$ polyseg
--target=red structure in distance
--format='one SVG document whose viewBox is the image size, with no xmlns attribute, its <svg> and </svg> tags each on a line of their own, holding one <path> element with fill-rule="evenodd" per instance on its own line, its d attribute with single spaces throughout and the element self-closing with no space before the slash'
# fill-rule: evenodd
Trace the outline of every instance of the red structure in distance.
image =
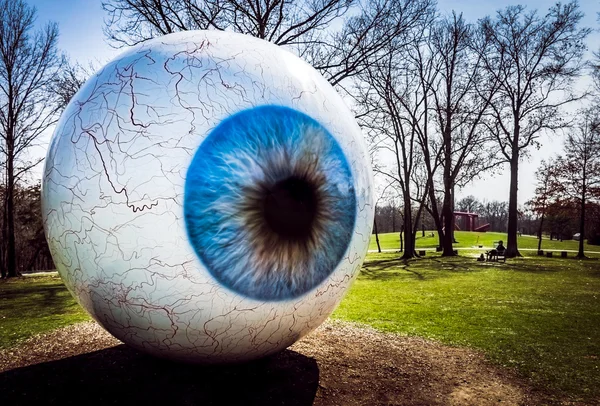
<svg viewBox="0 0 600 406">
<path fill-rule="evenodd" d="M 490 223 L 478 226 L 478 219 L 479 215 L 476 213 L 462 212 L 454 211 L 454 220 L 455 230 L 461 230 L 459 223 L 463 225 L 464 231 L 486 232 L 490 228 Z"/>
</svg>

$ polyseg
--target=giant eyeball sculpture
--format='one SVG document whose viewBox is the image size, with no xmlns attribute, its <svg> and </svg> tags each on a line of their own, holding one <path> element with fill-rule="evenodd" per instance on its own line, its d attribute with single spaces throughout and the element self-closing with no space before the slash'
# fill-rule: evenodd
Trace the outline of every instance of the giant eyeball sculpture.
<svg viewBox="0 0 600 406">
<path fill-rule="evenodd" d="M 68 289 L 99 324 L 128 345 L 163 358 L 204 363 L 236 362 L 262 357 L 287 347 L 322 323 L 338 304 L 356 276 L 366 254 L 373 218 L 370 164 L 360 129 L 342 99 L 319 73 L 291 53 L 267 42 L 235 33 L 194 31 L 168 35 L 131 48 L 88 80 L 64 111 L 51 141 L 45 164 L 42 195 L 45 232 L 55 264 Z"/>
</svg>

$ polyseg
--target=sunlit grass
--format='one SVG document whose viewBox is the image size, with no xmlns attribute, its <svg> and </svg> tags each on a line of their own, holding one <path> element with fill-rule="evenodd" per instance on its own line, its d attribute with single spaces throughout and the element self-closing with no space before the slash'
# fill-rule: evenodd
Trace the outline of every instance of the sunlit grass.
<svg viewBox="0 0 600 406">
<path fill-rule="evenodd" d="M 398 253 L 369 254 L 359 278 L 332 317 L 368 324 L 380 330 L 438 340 L 447 344 L 466 346 L 482 350 L 497 364 L 515 368 L 536 383 L 577 396 L 600 396 L 600 264 L 600 260 L 584 260 L 537 257 L 533 251 L 525 258 L 510 259 L 505 263 L 480 263 L 475 260 L 479 250 L 462 250 L 460 257 L 442 258 L 430 251 L 425 258 L 406 261 L 398 260 Z M 89 319 L 68 292 L 57 276 L 16 278 L 0 284 L 0 348 L 7 348 L 33 335 Z M 492 241 L 495 237 L 487 233 Z"/>
<path fill-rule="evenodd" d="M 600 396 L 600 261 L 529 257 L 518 259 L 509 259 L 507 263 L 479 263 L 473 258 L 458 257 L 450 258 L 429 257 L 405 262 L 397 259 L 398 254 L 370 254 L 357 281 L 332 317 L 365 323 L 381 330 L 438 340 L 449 344 L 467 346 L 482 350 L 493 360 L 504 366 L 513 367 L 537 383 L 575 395 Z"/>
<path fill-rule="evenodd" d="M 57 275 L 47 276 L 14 278 L 7 281 L 0 281 L 0 348 L 10 347 L 22 340 L 37 334 L 42 333 L 88 319 L 90 318 L 72 297 Z"/>
<path fill-rule="evenodd" d="M 457 242 L 454 246 L 456 248 L 477 248 L 481 246 L 488 249 L 493 246 L 501 239 L 506 244 L 508 236 L 504 233 L 486 232 L 488 233 L 457 231 L 455 235 Z M 579 242 L 572 240 L 558 241 L 545 238 L 542 241 L 542 249 L 555 251 L 566 250 L 577 250 Z M 424 238 L 421 232 L 417 232 L 416 244 L 417 248 L 434 248 L 438 246 L 438 241 L 437 232 L 430 231 L 426 231 Z M 387 233 L 379 235 L 380 244 L 382 249 L 399 249 L 400 245 L 400 238 L 399 233 Z M 538 239 L 532 236 L 524 236 L 518 237 L 518 244 L 519 248 L 530 250 L 537 250 L 538 243 Z M 588 245 L 586 241 L 583 248 L 587 251 L 600 253 L 600 246 L 594 245 Z M 372 234 L 370 242 L 369 250 L 377 250 L 376 238 Z"/>
</svg>

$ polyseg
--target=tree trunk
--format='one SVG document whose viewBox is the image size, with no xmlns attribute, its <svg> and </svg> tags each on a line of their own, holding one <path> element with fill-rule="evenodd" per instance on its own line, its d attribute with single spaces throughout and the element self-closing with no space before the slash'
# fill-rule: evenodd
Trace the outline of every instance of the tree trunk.
<svg viewBox="0 0 600 406">
<path fill-rule="evenodd" d="M 403 234 L 404 236 L 404 229 L 402 229 L 399 234 L 400 240 L 400 251 L 401 253 L 404 249 Z"/>
<path fill-rule="evenodd" d="M 511 258 L 521 256 L 518 250 L 517 244 L 518 214 L 517 196 L 518 188 L 518 170 L 519 152 L 517 148 L 513 148 L 510 164 L 511 177 L 509 201 L 508 218 L 508 232 L 506 250 L 506 257 Z"/>
<path fill-rule="evenodd" d="M 544 217 L 544 212 L 541 217 L 540 224 L 538 232 L 538 240 L 539 238 L 538 245 L 538 252 L 541 250 L 542 240 L 543 225 Z"/>
<path fill-rule="evenodd" d="M 452 129 L 451 125 L 452 117 L 452 110 L 449 97 L 452 91 L 452 79 L 448 78 L 446 84 L 447 88 L 446 91 L 448 97 L 446 101 L 445 112 L 445 125 L 443 130 L 444 156 L 443 174 L 444 192 L 444 198 L 442 211 L 445 224 L 445 232 L 442 256 L 454 256 L 453 246 L 454 238 L 454 183 L 451 175 L 452 169 Z"/>
<path fill-rule="evenodd" d="M 580 214 L 580 228 L 579 226 L 580 233 L 579 244 L 577 258 L 585 258 L 584 247 L 585 223 L 585 209 L 586 189 L 585 184 L 582 189 L 581 201 Z M 585 183 L 585 171 L 583 179 Z"/>
<path fill-rule="evenodd" d="M 454 214 L 455 208 L 455 189 L 454 184 L 451 189 L 451 195 L 450 200 L 452 217 L 451 215 L 451 226 L 452 224 L 451 231 L 450 231 L 453 244 L 458 242 L 455 238 L 455 218 Z"/>
<path fill-rule="evenodd" d="M 413 256 L 413 257 L 420 258 L 421 256 L 417 253 L 416 246 L 416 236 L 418 231 L 416 227 L 415 228 L 412 234 L 411 233 L 411 238 L 413 242 L 414 246 L 413 251 L 414 249 Z"/>
<path fill-rule="evenodd" d="M 424 148 L 425 162 L 428 174 L 428 196 L 430 201 L 431 209 L 431 214 L 433 218 L 436 229 L 438 233 L 438 245 L 441 247 L 443 244 L 443 226 L 442 221 L 435 194 L 435 190 L 433 176 L 433 169 L 431 168 L 431 164 L 429 152 L 426 148 Z M 423 231 L 423 236 L 425 235 Z"/>
<path fill-rule="evenodd" d="M 374 229 L 375 235 L 378 251 L 380 254 L 381 252 L 380 242 L 378 236 L 378 232 L 376 218 L 374 218 Z"/>
<path fill-rule="evenodd" d="M 1 242 L 0 240 L 0 278 L 4 279 L 5 278 L 7 277 L 5 264 L 4 259 L 4 237 L 5 233 L 4 231 L 4 227 L 3 227 L 2 234 L 3 237 Z"/>
<path fill-rule="evenodd" d="M 437 202 L 435 199 L 435 191 L 433 187 L 430 187 L 429 192 L 429 196 L 431 204 L 431 214 L 433 218 L 435 227 L 437 231 L 438 235 L 438 246 L 442 247 L 443 245 L 444 237 L 443 224 L 442 220 L 440 214 L 438 208 Z"/>
<path fill-rule="evenodd" d="M 419 221 L 422 225 L 423 237 L 425 234 L 423 223 L 423 213 L 425 205 L 425 202 L 427 198 L 427 193 L 425 193 L 419 205 L 414 221 L 414 228 L 411 236 L 414 246 L 413 251 L 414 249 L 414 256 L 419 257 L 416 251 L 416 236 L 418 231 L 418 227 Z"/>
<path fill-rule="evenodd" d="M 7 278 L 6 265 L 6 253 L 7 229 L 6 227 L 7 225 L 6 196 L 5 189 L 2 198 L 2 225 L 0 245 L 0 273 L 2 278 Z"/>
<path fill-rule="evenodd" d="M 454 225 L 453 218 L 453 212 L 451 204 L 451 196 L 447 189 L 445 193 L 444 201 L 443 204 L 442 215 L 444 219 L 444 225 L 445 229 L 443 243 L 443 249 L 442 256 L 454 256 L 453 243 L 453 229 Z"/>
<path fill-rule="evenodd" d="M 15 230 L 14 207 L 14 192 L 15 186 L 13 148 L 12 142 L 9 141 L 7 147 L 7 166 L 6 205 L 7 237 L 6 260 L 6 269 L 7 277 L 17 277 L 15 243 Z"/>
<path fill-rule="evenodd" d="M 409 259 L 414 258 L 415 250 L 415 242 L 414 238 L 412 238 L 414 234 L 413 230 L 412 213 L 412 206 L 410 200 L 405 199 L 404 204 L 404 233 L 407 238 L 405 238 L 404 247 L 404 251 L 402 259 Z"/>
</svg>

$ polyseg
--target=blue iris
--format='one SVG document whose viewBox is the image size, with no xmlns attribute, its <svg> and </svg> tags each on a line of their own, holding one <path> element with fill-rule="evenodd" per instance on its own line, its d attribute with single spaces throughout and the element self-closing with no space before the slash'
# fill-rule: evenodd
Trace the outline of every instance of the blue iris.
<svg viewBox="0 0 600 406">
<path fill-rule="evenodd" d="M 198 256 L 211 274 L 224 286 L 242 295 L 264 301 L 293 299 L 301 296 L 317 286 L 329 276 L 342 260 L 352 236 L 356 215 L 356 199 L 351 171 L 343 151 L 328 131 L 314 119 L 291 108 L 269 105 L 241 111 L 222 121 L 207 137 L 198 149 L 187 172 L 184 202 L 184 214 L 189 239 Z"/>
</svg>

